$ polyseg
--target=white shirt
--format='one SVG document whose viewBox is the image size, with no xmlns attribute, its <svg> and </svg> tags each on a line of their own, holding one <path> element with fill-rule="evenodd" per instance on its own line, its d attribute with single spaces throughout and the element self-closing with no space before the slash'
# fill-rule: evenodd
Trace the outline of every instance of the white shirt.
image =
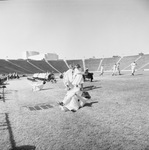
<svg viewBox="0 0 149 150">
<path fill-rule="evenodd" d="M 131 68 L 135 68 L 136 67 L 136 63 L 132 63 L 131 66 Z"/>
<path fill-rule="evenodd" d="M 64 78 L 63 81 L 65 86 L 67 86 L 68 84 L 68 86 L 72 83 L 73 79 L 73 69 L 71 69 L 67 70 L 64 74 Z"/>
<path fill-rule="evenodd" d="M 72 83 L 74 86 L 79 86 L 84 83 L 83 76 L 81 71 L 77 69 L 75 69 L 75 70 Z"/>
<path fill-rule="evenodd" d="M 115 64 L 113 67 L 113 71 L 116 71 L 117 66 Z"/>
</svg>

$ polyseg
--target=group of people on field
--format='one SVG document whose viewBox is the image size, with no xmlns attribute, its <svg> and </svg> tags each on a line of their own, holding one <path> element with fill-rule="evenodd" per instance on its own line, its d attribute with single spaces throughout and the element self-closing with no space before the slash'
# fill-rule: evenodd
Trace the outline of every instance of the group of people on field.
<svg viewBox="0 0 149 150">
<path fill-rule="evenodd" d="M 17 72 L 13 72 L 15 73 L 9 73 L 8 75 L 8 79 L 19 79 L 20 78 Z"/>
<path fill-rule="evenodd" d="M 118 75 L 117 74 L 117 72 L 120 76 L 121 75 L 120 64 L 121 63 L 115 63 L 112 68 L 112 76 Z M 131 66 L 131 75 L 134 75 L 136 70 L 136 67 L 137 65 L 135 61 L 133 62 L 132 62 L 130 66 Z M 104 65 L 101 65 L 100 70 L 100 75 L 101 77 L 104 73 Z"/>
<path fill-rule="evenodd" d="M 66 91 L 67 91 L 65 96 L 63 100 L 60 102 L 58 102 L 59 106 L 60 106 L 61 110 L 66 111 L 76 111 L 80 108 L 84 106 L 88 99 L 83 95 L 83 84 L 84 82 L 82 70 L 80 65 L 78 64 L 73 67 L 72 65 L 69 65 L 69 70 L 64 73 L 63 80 L 64 84 L 66 87 Z"/>
<path fill-rule="evenodd" d="M 112 72 L 112 76 L 114 76 L 118 73 L 120 76 L 121 74 L 120 67 L 120 63 L 116 63 L 113 65 Z"/>
<path fill-rule="evenodd" d="M 118 73 L 120 76 L 121 74 L 120 67 L 120 63 L 116 63 L 113 65 L 112 72 L 112 76 L 116 75 Z M 104 65 L 101 65 L 100 70 L 100 76 L 103 76 L 104 72 Z"/>
</svg>

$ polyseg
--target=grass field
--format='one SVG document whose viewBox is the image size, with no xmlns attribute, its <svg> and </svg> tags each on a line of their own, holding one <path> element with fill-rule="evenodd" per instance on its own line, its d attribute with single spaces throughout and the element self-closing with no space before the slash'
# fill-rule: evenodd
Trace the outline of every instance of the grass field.
<svg viewBox="0 0 149 150">
<path fill-rule="evenodd" d="M 149 72 L 136 72 L 136 76 L 130 76 L 130 72 L 125 72 L 120 76 L 112 76 L 109 74 L 105 74 L 102 78 L 95 74 L 94 82 L 85 82 L 84 86 L 88 87 L 93 85 L 97 88 L 92 89 L 88 88 L 92 99 L 82 108 L 75 112 L 65 112 L 61 111 L 56 102 L 62 100 L 64 97 L 66 92 L 62 80 L 58 79 L 58 83 L 54 84 L 48 82 L 45 86 L 43 90 L 36 92 L 32 92 L 30 84 L 25 77 L 18 80 L 13 80 L 9 81 L 6 89 L 5 90 L 5 98 L 0 100 L 0 150 L 34 150 L 32 149 L 39 150 L 149 150 Z"/>
</svg>

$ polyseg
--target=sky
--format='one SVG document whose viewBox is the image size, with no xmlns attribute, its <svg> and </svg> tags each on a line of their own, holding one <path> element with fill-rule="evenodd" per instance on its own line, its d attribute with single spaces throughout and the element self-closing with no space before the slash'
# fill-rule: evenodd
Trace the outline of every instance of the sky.
<svg viewBox="0 0 149 150">
<path fill-rule="evenodd" d="M 15 59 L 22 58 L 22 53 L 25 51 L 37 51 L 41 53 L 54 53 L 58 54 L 60 59 L 72 59 L 89 58 L 96 57 L 94 58 L 110 57 L 117 55 L 121 56 L 136 55 L 141 52 L 149 55 L 149 0 L 0 0 L 0 59 Z"/>
</svg>

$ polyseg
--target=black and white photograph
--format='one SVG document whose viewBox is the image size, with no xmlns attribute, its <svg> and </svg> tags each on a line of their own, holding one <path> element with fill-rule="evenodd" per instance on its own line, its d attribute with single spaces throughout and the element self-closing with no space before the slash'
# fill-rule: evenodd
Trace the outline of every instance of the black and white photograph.
<svg viewBox="0 0 149 150">
<path fill-rule="evenodd" d="M 0 0 L 0 150 L 149 150 L 149 0 Z"/>
</svg>

